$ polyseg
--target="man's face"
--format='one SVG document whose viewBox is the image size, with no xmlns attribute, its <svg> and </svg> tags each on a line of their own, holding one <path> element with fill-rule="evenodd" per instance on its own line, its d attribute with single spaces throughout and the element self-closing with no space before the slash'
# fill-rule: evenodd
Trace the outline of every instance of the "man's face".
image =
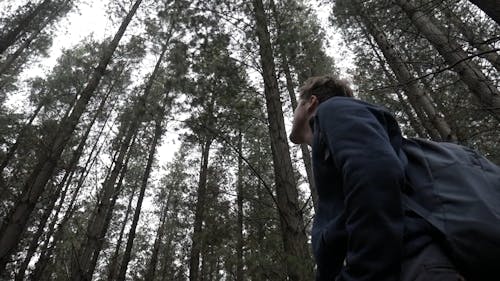
<svg viewBox="0 0 500 281">
<path fill-rule="evenodd" d="M 305 143 L 311 145 L 312 141 L 312 131 L 309 125 L 309 121 L 314 115 L 317 105 L 317 100 L 316 96 L 312 96 L 308 99 L 304 99 L 300 98 L 297 106 L 294 112 L 293 122 L 292 125 L 292 129 L 289 137 L 292 142 L 296 144 L 300 144 Z"/>
</svg>

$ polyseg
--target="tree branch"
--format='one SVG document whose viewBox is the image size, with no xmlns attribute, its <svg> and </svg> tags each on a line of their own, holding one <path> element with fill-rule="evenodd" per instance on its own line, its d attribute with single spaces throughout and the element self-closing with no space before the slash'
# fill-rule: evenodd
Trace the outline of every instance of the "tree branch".
<svg viewBox="0 0 500 281">
<path fill-rule="evenodd" d="M 403 83 L 399 83 L 399 84 L 376 88 L 370 89 L 369 92 L 373 92 L 386 89 L 393 88 L 398 88 L 403 87 L 409 84 L 414 82 L 425 78 L 430 76 L 434 76 L 447 70 L 449 70 L 453 68 L 459 64 L 463 62 L 471 59 L 475 57 L 479 57 L 486 54 L 500 51 L 500 48 L 496 48 L 494 49 L 478 53 L 475 54 L 462 59 L 449 66 L 427 74 L 409 80 Z"/>
</svg>

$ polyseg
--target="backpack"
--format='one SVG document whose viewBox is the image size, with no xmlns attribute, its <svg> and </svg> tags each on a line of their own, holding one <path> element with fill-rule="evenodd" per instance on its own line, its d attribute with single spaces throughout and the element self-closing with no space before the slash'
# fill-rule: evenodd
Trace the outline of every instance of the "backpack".
<svg viewBox="0 0 500 281">
<path fill-rule="evenodd" d="M 494 164 L 470 148 L 450 143 L 440 143 L 419 139 L 410 139 L 404 141 L 401 155 L 406 166 L 406 187 L 403 193 L 403 204 L 425 219 L 442 234 L 442 246 L 449 253 L 452 260 L 460 271 L 470 280 L 499 280 L 500 258 L 500 167 Z"/>
</svg>

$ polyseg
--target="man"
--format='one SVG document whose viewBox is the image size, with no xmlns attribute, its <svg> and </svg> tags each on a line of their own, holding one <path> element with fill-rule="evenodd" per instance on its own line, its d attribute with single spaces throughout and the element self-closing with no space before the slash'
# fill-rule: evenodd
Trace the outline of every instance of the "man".
<svg viewBox="0 0 500 281">
<path fill-rule="evenodd" d="M 295 110 L 292 131 L 289 139 L 296 144 L 306 143 L 312 146 L 313 167 L 319 202 L 312 230 L 312 245 L 317 267 L 316 281 L 342 280 L 357 281 L 363 280 L 384 281 L 415 280 L 424 281 L 437 280 L 444 281 L 464 279 L 457 271 L 437 241 L 442 237 L 429 223 L 414 212 L 403 206 L 402 199 L 402 191 L 405 187 L 405 168 L 401 153 L 404 140 L 394 117 L 385 109 L 353 98 L 352 91 L 346 82 L 330 76 L 311 77 L 301 89 L 299 103 Z"/>
</svg>

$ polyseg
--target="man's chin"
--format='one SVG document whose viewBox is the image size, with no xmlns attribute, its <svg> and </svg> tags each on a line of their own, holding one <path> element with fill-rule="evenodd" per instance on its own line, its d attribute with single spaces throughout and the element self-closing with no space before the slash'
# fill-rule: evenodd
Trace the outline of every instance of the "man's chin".
<svg viewBox="0 0 500 281">
<path fill-rule="evenodd" d="M 300 137 L 299 137 L 295 134 L 291 133 L 289 136 L 289 139 L 292 143 L 297 144 L 301 144 L 303 142 Z"/>
</svg>

